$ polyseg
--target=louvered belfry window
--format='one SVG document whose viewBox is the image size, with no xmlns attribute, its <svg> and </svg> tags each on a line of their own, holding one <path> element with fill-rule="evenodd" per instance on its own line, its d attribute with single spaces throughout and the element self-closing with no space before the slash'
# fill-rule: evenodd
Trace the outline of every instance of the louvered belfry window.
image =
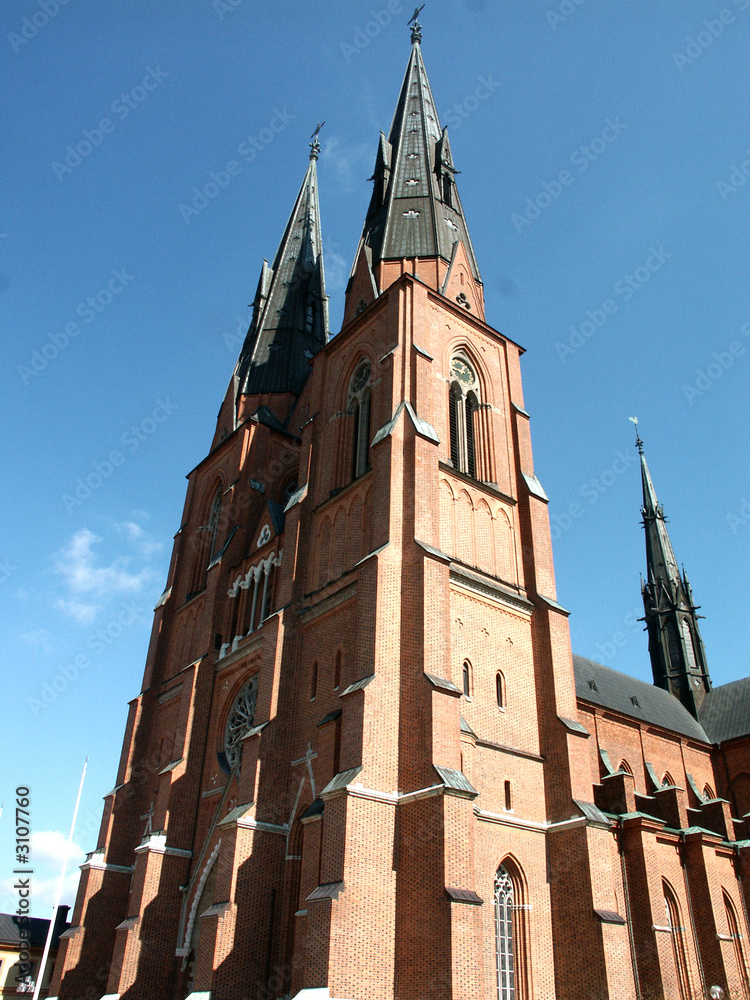
<svg viewBox="0 0 750 1000">
<path fill-rule="evenodd" d="M 369 457 L 370 439 L 370 389 L 371 365 L 369 360 L 363 360 L 356 370 L 350 385 L 348 403 L 348 412 L 353 416 L 352 441 L 352 478 L 355 479 L 363 475 L 370 467 Z"/>
</svg>

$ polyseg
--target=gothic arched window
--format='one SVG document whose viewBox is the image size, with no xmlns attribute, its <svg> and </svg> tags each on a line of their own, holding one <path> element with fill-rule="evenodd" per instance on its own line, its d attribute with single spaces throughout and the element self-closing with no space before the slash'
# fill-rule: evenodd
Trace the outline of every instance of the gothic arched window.
<svg viewBox="0 0 750 1000">
<path fill-rule="evenodd" d="M 208 514 L 208 522 L 198 526 L 195 538 L 195 562 L 194 562 L 189 596 L 196 594 L 205 588 L 207 570 L 216 554 L 221 516 L 223 489 L 220 485 L 214 494 Z"/>
<path fill-rule="evenodd" d="M 224 752 L 228 766 L 233 770 L 240 757 L 242 739 L 248 731 L 253 726 L 257 699 L 258 678 L 257 673 L 245 684 L 236 697 L 226 723 L 224 743 Z"/>
<path fill-rule="evenodd" d="M 734 905 L 724 889 L 723 894 L 728 927 L 729 935 L 732 939 L 739 976 L 743 987 L 743 995 L 747 996 L 750 992 L 750 981 L 744 953 L 739 925 Z"/>
<path fill-rule="evenodd" d="M 506 695 L 505 678 L 501 671 L 498 671 L 496 675 L 496 700 L 498 708 L 505 709 L 506 701 Z"/>
<path fill-rule="evenodd" d="M 687 665 L 688 670 L 696 670 L 697 666 L 695 654 L 695 649 L 693 637 L 690 625 L 687 619 L 683 618 L 681 622 L 681 627 L 685 649 Z"/>
<path fill-rule="evenodd" d="M 682 921 L 679 904 L 675 894 L 667 882 L 663 880 L 663 885 L 667 925 L 671 933 L 673 957 L 675 969 L 675 974 L 681 1000 L 688 1000 L 692 996 L 684 935 L 685 931 Z"/>
<path fill-rule="evenodd" d="M 208 529 L 210 541 L 209 550 L 208 563 L 210 564 L 215 554 L 219 526 L 221 513 L 222 499 L 222 489 L 220 488 L 216 493 L 212 502 L 210 511 Z"/>
<path fill-rule="evenodd" d="M 471 697 L 472 682 L 471 673 L 471 663 L 466 659 L 463 664 L 462 673 L 462 685 L 463 695 L 467 698 Z"/>
<path fill-rule="evenodd" d="M 352 477 L 355 479 L 364 474 L 370 468 L 369 457 L 370 433 L 370 394 L 369 383 L 371 375 L 371 365 L 369 360 L 364 360 L 357 368 L 350 384 L 347 410 L 353 417 L 352 456 Z"/>
<path fill-rule="evenodd" d="M 477 377 L 471 365 L 463 357 L 455 356 L 451 362 L 450 369 L 449 419 L 450 433 L 451 462 L 454 468 L 472 477 L 477 479 L 477 425 L 476 412 L 479 408 L 479 386 Z"/>
<path fill-rule="evenodd" d="M 498 1000 L 515 1000 L 516 993 L 515 984 L 514 900 L 514 888 L 510 875 L 505 867 L 501 866 L 496 873 L 494 885 L 497 979 Z"/>
<path fill-rule="evenodd" d="M 338 650 L 335 655 L 333 683 L 334 690 L 338 690 L 340 686 L 341 668 L 341 661 L 342 655 L 340 650 Z"/>
</svg>

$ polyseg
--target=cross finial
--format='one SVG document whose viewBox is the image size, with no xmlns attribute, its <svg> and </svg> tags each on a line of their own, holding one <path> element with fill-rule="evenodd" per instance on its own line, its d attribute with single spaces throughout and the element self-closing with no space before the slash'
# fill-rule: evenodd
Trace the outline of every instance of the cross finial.
<svg viewBox="0 0 750 1000">
<path fill-rule="evenodd" d="M 643 454 L 643 442 L 640 437 L 638 425 L 638 417 L 629 417 L 628 419 L 633 423 L 635 427 L 636 437 L 636 446 L 638 450 L 641 455 Z"/>
<path fill-rule="evenodd" d="M 318 122 L 314 131 L 311 136 L 311 140 L 310 144 L 311 150 L 310 159 L 318 159 L 321 148 L 319 141 L 319 135 L 320 131 L 325 124 L 325 121 L 321 122 Z"/>
<path fill-rule="evenodd" d="M 144 832 L 144 836 L 151 835 L 153 831 L 152 824 L 153 817 L 154 813 L 154 804 L 152 800 L 148 812 L 140 817 L 142 819 L 146 819 L 147 821 L 146 828 Z"/>
<path fill-rule="evenodd" d="M 421 4 L 423 6 L 415 8 L 414 14 L 407 24 L 412 27 L 412 32 L 411 37 L 412 43 L 420 43 L 422 38 L 421 31 L 421 26 L 417 20 L 419 15 L 424 8 L 426 4 Z"/>
</svg>

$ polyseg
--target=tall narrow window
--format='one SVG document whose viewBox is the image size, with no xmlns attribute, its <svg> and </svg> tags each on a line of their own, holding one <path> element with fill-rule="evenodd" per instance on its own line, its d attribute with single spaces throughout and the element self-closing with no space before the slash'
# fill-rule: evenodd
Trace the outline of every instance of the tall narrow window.
<svg viewBox="0 0 750 1000">
<path fill-rule="evenodd" d="M 668 621 L 666 625 L 666 630 L 668 645 L 670 662 L 673 669 L 679 666 L 682 661 L 680 640 L 675 626 L 672 621 Z"/>
<path fill-rule="evenodd" d="M 498 1000 L 515 1000 L 515 967 L 513 918 L 514 904 L 514 894 L 512 881 L 506 868 L 501 865 L 496 874 L 494 888 L 496 935 L 497 980 Z"/>
<path fill-rule="evenodd" d="M 274 563 L 269 560 L 264 573 L 263 590 L 260 617 L 261 622 L 265 620 L 269 615 L 271 611 L 272 601 L 273 573 Z"/>
<path fill-rule="evenodd" d="M 478 429 L 477 412 L 480 408 L 478 379 L 473 369 L 463 357 L 454 357 L 450 365 L 449 419 L 451 463 L 458 470 L 474 478 L 478 478 L 477 458 L 477 445 Z"/>
<path fill-rule="evenodd" d="M 218 548 L 217 539 L 219 532 L 223 488 L 219 487 L 215 493 L 208 514 L 208 522 L 198 526 L 195 538 L 195 561 L 193 565 L 191 584 L 188 596 L 192 596 L 205 588 L 207 570 L 213 559 Z"/>
<path fill-rule="evenodd" d="M 314 661 L 312 666 L 311 677 L 311 688 L 310 699 L 311 701 L 315 700 L 317 694 L 318 674 L 318 665 L 317 661 Z"/>
<path fill-rule="evenodd" d="M 370 361 L 366 360 L 357 369 L 352 380 L 349 391 L 348 412 L 353 415 L 352 456 L 352 474 L 355 479 L 364 474 L 369 468 L 370 422 L 370 397 L 369 384 L 371 373 Z"/>
<path fill-rule="evenodd" d="M 471 696 L 471 667 L 468 660 L 463 662 L 462 677 L 463 695 L 468 698 Z"/>
<path fill-rule="evenodd" d="M 695 655 L 695 648 L 691 629 L 687 619 L 682 619 L 681 626 L 685 646 L 687 665 L 688 669 L 693 670 L 697 670 L 697 665 Z"/>
<path fill-rule="evenodd" d="M 478 408 L 478 401 L 475 392 L 470 391 L 467 396 L 465 401 L 466 449 L 466 471 L 471 478 L 476 478 L 475 424 L 474 420 L 475 412 Z"/>
<path fill-rule="evenodd" d="M 505 681 L 502 672 L 498 671 L 496 675 L 496 696 L 497 706 L 501 709 L 505 709 Z"/>
<path fill-rule="evenodd" d="M 739 978 L 743 988 L 743 996 L 750 994 L 750 981 L 742 944 L 742 938 L 740 932 L 739 925 L 734 905 L 726 892 L 723 892 L 728 928 L 733 943 L 736 963 L 737 963 Z"/>
<path fill-rule="evenodd" d="M 212 503 L 209 520 L 208 528 L 210 540 L 208 564 L 210 564 L 216 553 L 218 532 L 221 513 L 222 491 L 220 488 L 216 494 Z"/>
<path fill-rule="evenodd" d="M 680 908 L 677 898 L 669 885 L 663 881 L 667 925 L 670 930 L 672 941 L 672 947 L 676 978 L 681 1000 L 689 1000 L 691 995 L 688 964 L 684 937 L 685 929 L 682 923 Z"/>
<path fill-rule="evenodd" d="M 341 651 L 336 651 L 334 667 L 334 690 L 338 690 L 340 686 L 341 666 Z"/>
</svg>

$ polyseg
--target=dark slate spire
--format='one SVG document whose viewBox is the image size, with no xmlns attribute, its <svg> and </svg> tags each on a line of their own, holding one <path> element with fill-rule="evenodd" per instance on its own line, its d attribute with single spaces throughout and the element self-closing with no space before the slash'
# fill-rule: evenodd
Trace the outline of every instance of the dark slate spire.
<svg viewBox="0 0 750 1000">
<path fill-rule="evenodd" d="M 376 159 L 373 194 L 366 218 L 360 244 L 370 249 L 373 269 L 381 261 L 408 258 L 442 258 L 446 263 L 451 261 L 457 241 L 463 240 L 475 280 L 481 280 L 455 183 L 455 171 L 446 129 L 441 128 L 420 48 L 421 28 L 413 17 L 411 54 L 388 137 L 382 133 Z"/>
<path fill-rule="evenodd" d="M 655 685 L 670 691 L 697 719 L 701 703 L 711 686 L 702 639 L 699 631 L 697 610 L 686 574 L 679 569 L 667 528 L 665 515 L 657 497 L 644 454 L 643 443 L 636 427 L 636 445 L 640 455 L 643 496 L 642 514 L 646 537 L 647 581 L 641 584 L 649 642 L 649 649 Z"/>
<path fill-rule="evenodd" d="M 318 139 L 320 124 L 312 136 L 309 166 L 272 266 L 264 260 L 253 306 L 252 320 L 235 370 L 238 396 L 272 393 L 289 393 L 299 395 L 310 371 L 309 361 L 328 340 L 328 302 L 325 290 L 316 164 L 320 151 Z"/>
</svg>

